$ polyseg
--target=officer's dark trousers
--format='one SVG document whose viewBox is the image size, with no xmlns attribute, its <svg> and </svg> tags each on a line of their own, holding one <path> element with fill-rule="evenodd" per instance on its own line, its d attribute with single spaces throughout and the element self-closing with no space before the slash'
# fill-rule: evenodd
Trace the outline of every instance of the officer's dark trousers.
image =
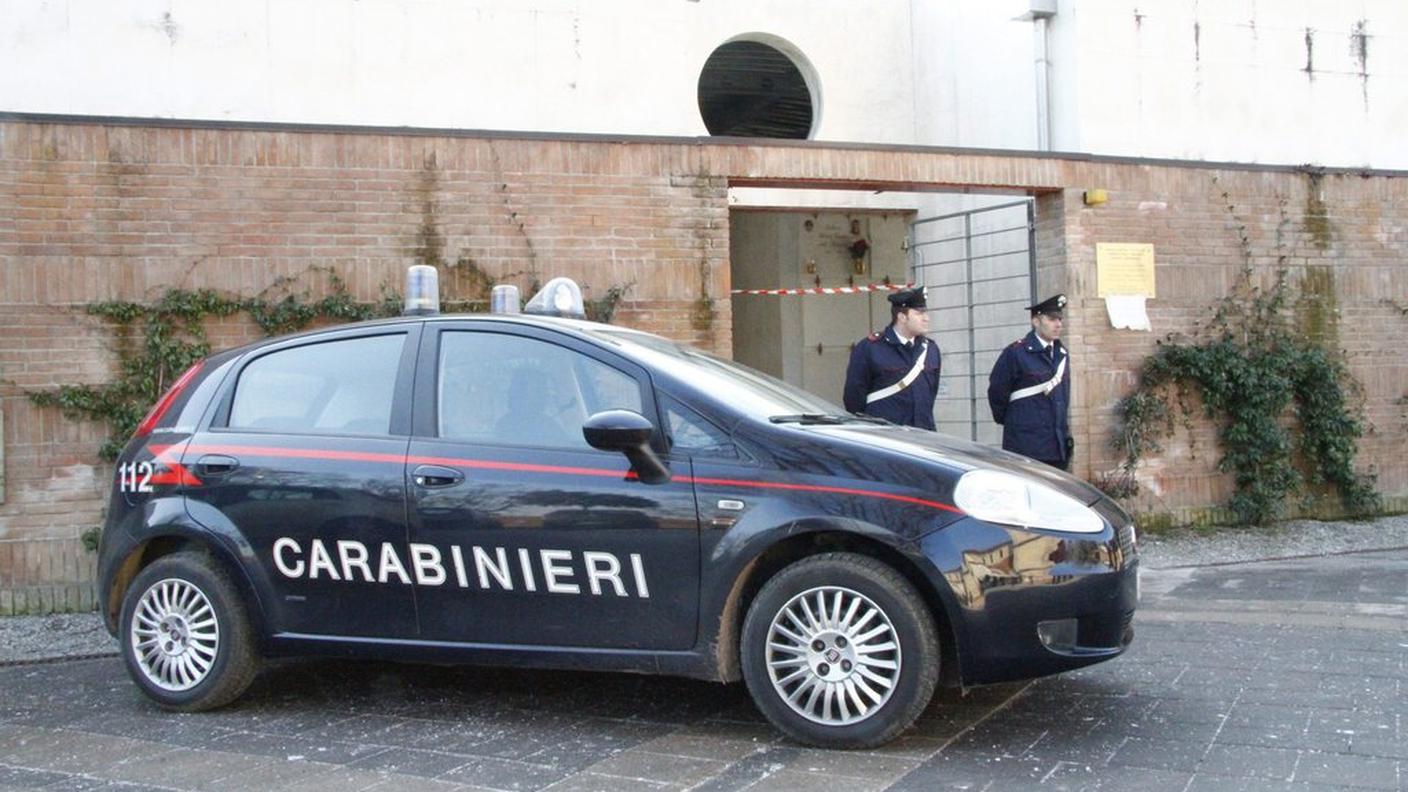
<svg viewBox="0 0 1408 792">
<path fill-rule="evenodd" d="M 1043 463 L 1062 470 L 1065 471 L 1069 471 L 1070 460 L 1068 459 L 1063 461 L 1047 460 L 1037 460 Z"/>
</svg>

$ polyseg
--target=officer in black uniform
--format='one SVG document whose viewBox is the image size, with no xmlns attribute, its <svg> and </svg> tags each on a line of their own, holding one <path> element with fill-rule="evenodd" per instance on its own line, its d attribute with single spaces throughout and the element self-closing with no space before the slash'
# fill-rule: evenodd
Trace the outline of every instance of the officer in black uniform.
<svg viewBox="0 0 1408 792">
<path fill-rule="evenodd" d="M 941 358 L 937 345 L 925 336 L 930 328 L 923 288 L 916 287 L 891 293 L 888 297 L 891 307 L 892 323 L 883 330 L 872 334 L 854 345 L 848 366 L 843 397 L 845 408 L 850 412 L 867 414 L 897 423 L 931 430 L 935 429 L 933 412 L 939 381 Z"/>
<path fill-rule="evenodd" d="M 1003 426 L 1003 448 L 1065 470 L 1069 469 L 1073 444 L 1068 425 L 1070 371 L 1067 352 L 1060 342 L 1066 296 L 1058 294 L 1030 307 L 1032 331 L 1003 350 L 990 374 L 988 398 L 994 421 Z"/>
</svg>

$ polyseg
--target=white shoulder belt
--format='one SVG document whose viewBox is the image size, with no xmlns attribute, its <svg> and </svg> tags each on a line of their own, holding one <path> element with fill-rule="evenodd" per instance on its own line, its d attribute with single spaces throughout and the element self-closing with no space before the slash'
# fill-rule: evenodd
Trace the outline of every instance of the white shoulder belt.
<svg viewBox="0 0 1408 792">
<path fill-rule="evenodd" d="M 1063 377 L 1068 357 L 1063 357 L 1059 364 L 1053 377 L 1044 383 L 1020 389 L 1011 393 L 1009 399 L 1009 403 L 1025 398 L 1041 394 L 1048 394 L 1059 385 Z"/>
<path fill-rule="evenodd" d="M 913 366 L 902 379 L 891 385 L 868 394 L 865 399 L 867 405 L 894 395 L 906 389 L 922 372 L 927 356 L 928 341 L 924 340 L 921 345 L 917 359 Z"/>
</svg>

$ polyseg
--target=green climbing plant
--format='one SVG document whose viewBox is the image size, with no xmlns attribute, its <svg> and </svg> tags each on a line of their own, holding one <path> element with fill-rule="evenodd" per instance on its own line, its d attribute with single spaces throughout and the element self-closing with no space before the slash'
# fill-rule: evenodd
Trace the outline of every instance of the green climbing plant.
<svg viewBox="0 0 1408 792">
<path fill-rule="evenodd" d="M 1223 454 L 1217 469 L 1233 474 L 1236 490 L 1228 505 L 1241 521 L 1263 525 L 1279 516 L 1287 499 L 1298 493 L 1309 506 L 1319 490 L 1335 490 L 1346 513 L 1367 516 L 1381 507 L 1373 476 L 1355 472 L 1356 443 L 1365 431 L 1359 408 L 1350 406 L 1360 390 L 1339 353 L 1328 351 L 1292 325 L 1286 271 L 1279 272 L 1274 287 L 1264 290 L 1251 285 L 1249 268 L 1235 291 L 1217 307 L 1211 320 L 1193 340 L 1166 339 L 1143 364 L 1137 390 L 1118 405 L 1121 421 L 1112 445 L 1125 454 L 1120 476 L 1111 478 L 1131 483 L 1139 460 L 1162 450 L 1160 441 L 1175 428 L 1176 416 L 1170 400 L 1179 402 L 1185 421 L 1192 423 L 1188 397 L 1193 389 L 1201 396 L 1205 415 L 1219 424 L 1218 437 Z"/>
<path fill-rule="evenodd" d="M 601 297 L 584 301 L 585 316 L 588 320 L 608 324 L 612 322 L 619 307 L 624 301 L 626 295 L 634 286 L 634 282 L 623 284 L 611 285 Z"/>
<path fill-rule="evenodd" d="M 62 385 L 55 389 L 26 394 L 36 405 L 56 407 L 70 420 L 88 420 L 106 423 L 110 433 L 98 451 L 102 460 L 114 461 L 148 409 L 183 371 L 212 352 L 206 331 L 206 320 L 244 315 L 266 336 L 283 335 L 321 323 L 351 322 L 398 315 L 402 308 L 402 295 L 383 284 L 380 300 L 359 303 L 348 291 L 344 280 L 330 267 L 314 266 L 295 276 L 282 276 L 253 297 L 236 297 L 213 290 L 168 289 L 150 304 L 119 300 L 87 304 L 85 311 L 110 323 L 116 331 L 117 375 L 111 382 L 95 385 Z M 617 284 L 607 288 L 601 298 L 586 303 L 587 318 L 609 324 L 632 284 Z M 481 297 L 443 299 L 441 309 L 447 313 L 484 311 L 489 301 Z M 493 283 L 475 268 L 473 283 L 455 290 L 467 294 L 481 294 Z M 310 280 L 322 279 L 321 297 L 313 297 Z"/>
<path fill-rule="evenodd" d="M 253 298 L 232 297 L 213 290 L 168 289 L 150 304 L 127 301 L 111 301 L 88 304 L 85 311 L 114 325 L 117 336 L 117 376 L 111 382 L 95 385 L 64 385 L 53 390 L 28 393 L 33 404 L 57 407 L 68 419 L 101 421 L 109 427 L 109 435 L 98 452 L 103 459 L 113 461 L 148 409 L 185 369 L 212 352 L 205 328 L 206 320 L 244 314 L 268 336 L 300 330 L 320 321 L 337 322 L 356 321 L 395 314 L 399 310 L 400 296 L 384 290 L 382 301 L 362 304 L 353 300 L 341 278 L 331 268 L 312 267 L 301 276 L 282 277 Z M 310 299 L 308 289 L 297 288 L 310 275 L 322 275 L 326 282 L 325 297 Z"/>
</svg>

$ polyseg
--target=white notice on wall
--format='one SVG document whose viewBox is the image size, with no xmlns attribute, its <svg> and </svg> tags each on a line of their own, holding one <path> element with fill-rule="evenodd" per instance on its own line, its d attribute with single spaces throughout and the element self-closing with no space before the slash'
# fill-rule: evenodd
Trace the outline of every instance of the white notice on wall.
<svg viewBox="0 0 1408 792">
<path fill-rule="evenodd" d="M 1146 309 L 1146 297 L 1142 295 L 1106 295 L 1105 299 L 1109 317 L 1112 327 L 1119 329 L 1125 329 L 1151 331 L 1151 326 Z"/>
</svg>

